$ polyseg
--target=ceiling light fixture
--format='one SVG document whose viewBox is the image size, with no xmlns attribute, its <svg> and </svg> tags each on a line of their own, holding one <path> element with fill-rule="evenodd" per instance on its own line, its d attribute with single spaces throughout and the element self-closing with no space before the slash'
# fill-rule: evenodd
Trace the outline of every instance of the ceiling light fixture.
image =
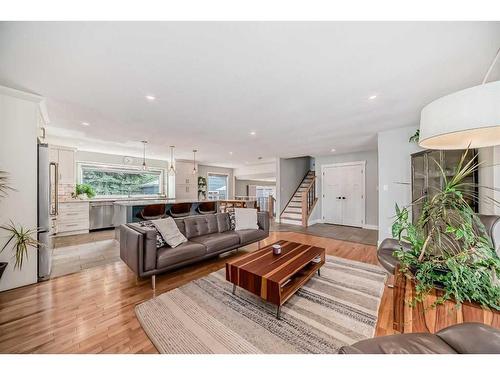
<svg viewBox="0 0 500 375">
<path fill-rule="evenodd" d="M 168 172 L 168 173 L 170 176 L 174 176 L 176 173 L 176 172 L 174 164 L 174 150 L 175 146 L 170 146 L 171 151 L 170 162 L 170 166 Z"/>
<path fill-rule="evenodd" d="M 228 152 L 230 153 L 228 154 L 233 155 L 233 152 L 231 151 Z"/>
<path fill-rule="evenodd" d="M 84 126 L 90 126 L 90 123 L 86 122 L 81 122 L 81 125 Z"/>
<path fill-rule="evenodd" d="M 444 150 L 455 149 L 476 148 L 500 145 L 500 81 L 486 83 L 491 72 L 500 56 L 500 49 L 499 49 L 484 78 L 481 85 L 465 89 L 440 98 L 427 105 L 422 109 L 420 121 L 419 144 L 423 148 Z"/>
<path fill-rule="evenodd" d="M 152 101 L 156 100 L 156 97 L 152 95 L 146 95 L 145 97 L 147 100 Z"/>
<path fill-rule="evenodd" d="M 197 172 L 196 163 L 196 154 L 197 150 L 195 148 L 193 151 L 193 168 L 192 173 L 194 176 Z"/>
<path fill-rule="evenodd" d="M 369 98 L 369 100 L 373 100 L 377 98 L 377 95 L 371 95 Z"/>
<path fill-rule="evenodd" d="M 250 134 L 250 135 L 255 136 L 256 134 L 256 132 L 255 131 L 251 131 Z"/>
<path fill-rule="evenodd" d="M 337 150 L 334 148 L 333 148 L 329 151 L 334 152 Z"/>
<path fill-rule="evenodd" d="M 149 142 L 145 140 L 144 140 L 140 142 L 144 143 L 143 144 L 143 158 L 142 169 L 145 170 L 147 169 L 146 160 L 146 144 Z"/>
</svg>

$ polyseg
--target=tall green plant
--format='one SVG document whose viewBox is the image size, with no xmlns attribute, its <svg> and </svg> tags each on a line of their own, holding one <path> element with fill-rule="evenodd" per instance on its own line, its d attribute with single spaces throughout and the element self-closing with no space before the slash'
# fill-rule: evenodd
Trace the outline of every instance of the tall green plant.
<svg viewBox="0 0 500 375">
<path fill-rule="evenodd" d="M 3 171 L 0 170 L 0 198 L 2 198 L 8 195 L 8 192 L 14 190 L 14 188 L 10 185 L 9 176 L 7 172 Z"/>
<path fill-rule="evenodd" d="M 21 226 L 16 226 L 11 219 L 10 224 L 0 225 L 0 229 L 8 232 L 8 240 L 0 250 L 0 253 L 4 251 L 10 244 L 14 252 L 15 262 L 14 268 L 21 269 L 25 258 L 28 256 L 28 248 L 31 247 L 38 248 L 39 242 L 35 239 L 38 229 L 28 229 Z M 4 198 L 8 193 L 10 191 L 14 191 L 15 189 L 9 185 L 8 172 L 0 171 L 0 198 Z"/>
<path fill-rule="evenodd" d="M 423 204 L 422 213 L 416 223 L 411 223 L 408 207 L 400 208 L 396 205 L 396 219 L 392 227 L 393 237 L 411 244 L 411 251 L 398 250 L 394 254 L 400 261 L 401 271 L 414 278 L 416 285 L 416 299 L 412 302 L 421 301 L 436 286 L 442 289 L 445 294 L 435 302 L 438 304 L 451 299 L 455 300 L 458 304 L 469 301 L 500 310 L 500 260 L 494 250 L 490 239 L 483 225 L 468 203 L 471 200 L 478 200 L 473 184 L 466 182 L 466 178 L 477 170 L 478 166 L 476 156 L 466 163 L 467 150 L 463 155 L 452 178 L 448 179 L 442 168 L 441 173 L 444 183 L 443 189 L 435 191 L 431 198 L 423 197 L 423 202 L 413 202 Z"/>
</svg>

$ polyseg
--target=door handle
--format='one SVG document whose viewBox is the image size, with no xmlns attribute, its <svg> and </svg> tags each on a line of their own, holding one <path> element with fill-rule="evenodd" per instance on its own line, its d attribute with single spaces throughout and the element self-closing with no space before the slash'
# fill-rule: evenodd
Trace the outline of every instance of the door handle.
<svg viewBox="0 0 500 375">
<path fill-rule="evenodd" d="M 345 198 L 347 197 L 342 197 L 343 200 L 347 199 Z"/>
</svg>

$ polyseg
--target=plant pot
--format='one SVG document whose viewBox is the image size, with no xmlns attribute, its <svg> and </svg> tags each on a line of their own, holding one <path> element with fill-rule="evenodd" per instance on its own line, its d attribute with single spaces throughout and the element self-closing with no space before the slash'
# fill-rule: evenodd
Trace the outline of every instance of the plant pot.
<svg viewBox="0 0 500 375">
<path fill-rule="evenodd" d="M 0 262 L 0 277 L 1 279 L 2 275 L 6 268 L 8 264 L 7 262 Z"/>
<path fill-rule="evenodd" d="M 444 290 L 444 284 L 443 284 L 439 282 L 435 282 L 434 285 L 435 288 L 440 290 Z M 416 273 L 417 269 L 415 266 L 410 266 L 409 268 L 413 278 Z M 435 269 L 436 273 L 443 274 L 441 275 L 445 275 L 449 272 L 447 270 L 443 270 Z"/>
</svg>

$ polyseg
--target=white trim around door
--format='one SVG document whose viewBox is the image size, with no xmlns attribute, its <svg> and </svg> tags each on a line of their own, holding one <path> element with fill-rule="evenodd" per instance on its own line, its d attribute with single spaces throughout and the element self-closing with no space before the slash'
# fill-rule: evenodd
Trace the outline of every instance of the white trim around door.
<svg viewBox="0 0 500 375">
<path fill-rule="evenodd" d="M 328 223 L 361 227 L 365 227 L 366 219 L 366 191 L 365 187 L 366 183 L 366 160 L 360 161 L 328 164 L 321 165 L 321 217 L 323 222 Z M 325 189 L 325 173 L 328 168 L 341 168 L 339 167 L 359 167 L 358 172 L 362 173 L 361 184 L 361 198 L 360 206 L 361 212 L 360 214 L 361 218 L 360 222 L 352 222 L 342 219 L 342 214 L 338 217 L 333 219 L 325 217 L 327 216 L 326 204 L 331 204 L 333 203 L 328 201 L 328 196 L 325 200 L 327 193 Z M 347 194 L 343 194 L 339 199 L 345 200 Z M 339 188 L 343 185 L 341 180 Z M 349 172 L 348 168 L 345 169 Z M 352 171 L 357 169 L 353 168 Z"/>
</svg>

